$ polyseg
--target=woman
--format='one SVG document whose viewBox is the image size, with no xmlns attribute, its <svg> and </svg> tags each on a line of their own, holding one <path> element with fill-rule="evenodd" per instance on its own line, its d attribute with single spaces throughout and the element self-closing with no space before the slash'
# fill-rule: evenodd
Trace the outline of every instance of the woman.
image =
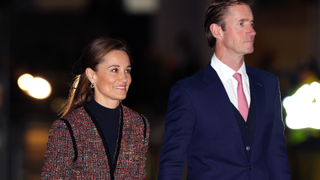
<svg viewBox="0 0 320 180">
<path fill-rule="evenodd" d="M 79 74 L 75 78 L 69 94 L 69 98 L 62 112 L 61 118 L 54 122 L 50 132 L 45 158 L 44 165 L 42 170 L 41 179 L 144 179 L 146 176 L 145 165 L 149 139 L 150 128 L 147 119 L 136 112 L 123 105 L 121 101 L 126 98 L 127 92 L 131 83 L 131 77 L 130 72 L 131 68 L 128 49 L 124 43 L 118 40 L 107 38 L 100 38 L 95 40 L 86 47 L 81 58 L 74 66 L 74 73 Z"/>
</svg>

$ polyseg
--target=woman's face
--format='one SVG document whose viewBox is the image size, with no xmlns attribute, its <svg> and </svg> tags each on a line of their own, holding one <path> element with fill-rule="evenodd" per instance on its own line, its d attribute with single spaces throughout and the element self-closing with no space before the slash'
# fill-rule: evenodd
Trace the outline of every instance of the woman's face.
<svg viewBox="0 0 320 180">
<path fill-rule="evenodd" d="M 94 82 L 94 97 L 97 102 L 102 105 L 109 108 L 116 108 L 118 105 L 120 100 L 126 99 L 127 92 L 131 83 L 131 73 L 130 75 L 131 68 L 130 61 L 128 56 L 126 52 L 118 50 L 113 50 L 108 53 L 103 57 L 103 61 L 97 65 L 96 71 L 91 70 L 93 69 L 87 68 L 90 72 L 88 77 L 93 84 Z"/>
</svg>

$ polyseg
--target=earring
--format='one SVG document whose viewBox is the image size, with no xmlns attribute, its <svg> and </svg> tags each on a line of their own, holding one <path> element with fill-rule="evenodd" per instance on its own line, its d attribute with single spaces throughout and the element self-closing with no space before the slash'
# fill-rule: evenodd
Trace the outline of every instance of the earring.
<svg viewBox="0 0 320 180">
<path fill-rule="evenodd" d="M 94 85 L 91 81 L 90 88 L 94 88 Z"/>
</svg>

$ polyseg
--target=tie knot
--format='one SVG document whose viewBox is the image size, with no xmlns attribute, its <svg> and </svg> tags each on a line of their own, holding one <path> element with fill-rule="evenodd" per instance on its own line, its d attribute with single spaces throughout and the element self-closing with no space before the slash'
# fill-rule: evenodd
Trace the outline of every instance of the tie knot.
<svg viewBox="0 0 320 180">
<path fill-rule="evenodd" d="M 236 73 L 232 76 L 239 82 L 237 83 L 242 83 L 241 76 L 241 74 L 240 73 Z"/>
</svg>

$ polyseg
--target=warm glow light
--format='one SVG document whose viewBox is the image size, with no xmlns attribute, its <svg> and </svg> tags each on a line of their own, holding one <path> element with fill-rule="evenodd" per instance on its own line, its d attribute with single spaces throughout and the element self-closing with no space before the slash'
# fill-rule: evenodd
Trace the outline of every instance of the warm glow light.
<svg viewBox="0 0 320 180">
<path fill-rule="evenodd" d="M 44 79 L 39 77 L 34 78 L 32 75 L 28 74 L 23 74 L 25 75 L 20 76 L 18 80 L 18 84 L 21 89 L 25 91 L 32 97 L 38 99 L 42 99 L 46 98 L 50 95 L 51 91 L 51 87 L 49 83 Z"/>
<path fill-rule="evenodd" d="M 45 80 L 41 78 L 37 77 L 38 78 L 35 78 L 31 81 L 30 86 L 28 91 L 31 96 L 38 99 L 43 99 L 47 97 L 48 97 L 51 92 L 51 87 L 49 83 Z"/>
<path fill-rule="evenodd" d="M 18 80 L 18 86 L 23 90 L 28 90 L 28 87 L 30 83 L 34 78 L 32 75 L 28 74 L 24 74 L 20 76 Z"/>
<path fill-rule="evenodd" d="M 294 95 L 287 97 L 283 101 L 283 105 L 287 113 L 286 122 L 287 126 L 292 129 L 298 129 L 309 128 L 320 129 L 320 85 L 317 81 L 312 83 L 303 85 L 301 88 L 300 87 Z"/>
</svg>

